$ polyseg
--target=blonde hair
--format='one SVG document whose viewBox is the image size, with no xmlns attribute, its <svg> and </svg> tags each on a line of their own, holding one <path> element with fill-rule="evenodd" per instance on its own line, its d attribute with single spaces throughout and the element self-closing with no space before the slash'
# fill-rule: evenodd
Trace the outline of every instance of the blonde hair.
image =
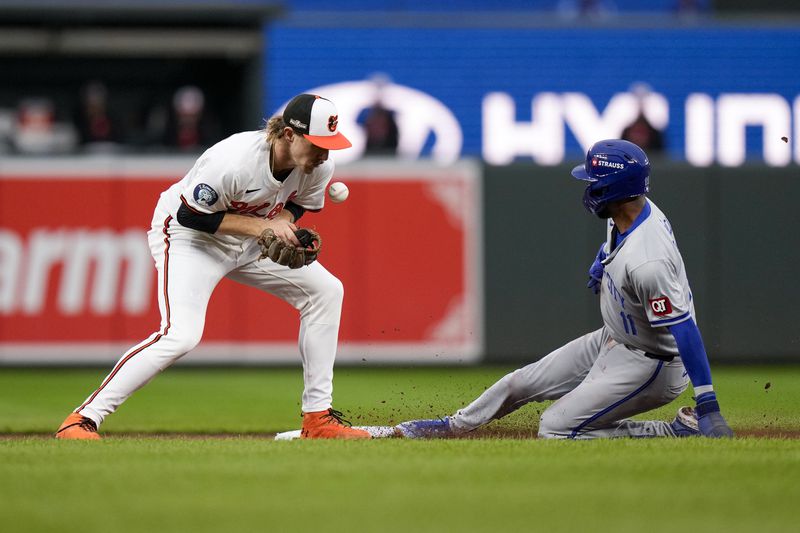
<svg viewBox="0 0 800 533">
<path fill-rule="evenodd" d="M 268 142 L 272 143 L 278 139 L 282 138 L 284 135 L 284 129 L 286 128 L 286 124 L 281 116 L 276 116 L 269 119 L 266 124 L 264 128 L 267 134 L 267 138 Z"/>
</svg>

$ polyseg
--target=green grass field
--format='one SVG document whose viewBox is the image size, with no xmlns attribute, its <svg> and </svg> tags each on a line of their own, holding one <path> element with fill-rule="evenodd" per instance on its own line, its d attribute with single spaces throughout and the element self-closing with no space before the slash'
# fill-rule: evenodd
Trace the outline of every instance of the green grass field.
<svg viewBox="0 0 800 533">
<path fill-rule="evenodd" d="M 797 530 L 800 469 L 800 441 L 790 438 L 800 436 L 800 367 L 715 368 L 715 385 L 729 422 L 743 436 L 728 442 L 703 439 L 625 440 L 583 442 L 485 438 L 421 442 L 395 439 L 360 442 L 273 442 L 266 433 L 299 428 L 300 369 L 169 370 L 139 392 L 102 426 L 102 442 L 62 442 L 48 438 L 67 413 L 95 388 L 106 372 L 94 370 L 0 370 L 0 528 L 4 531 L 215 531 L 670 531 L 702 528 L 707 531 L 784 531 Z M 338 369 L 336 377 L 335 407 L 347 412 L 354 424 L 384 424 L 411 418 L 445 415 L 470 400 L 509 369 L 507 368 Z M 534 436 L 541 405 L 531 405 L 493 425 L 499 430 Z M 690 403 L 689 395 L 647 416 L 670 420 L 680 403 Z"/>
</svg>

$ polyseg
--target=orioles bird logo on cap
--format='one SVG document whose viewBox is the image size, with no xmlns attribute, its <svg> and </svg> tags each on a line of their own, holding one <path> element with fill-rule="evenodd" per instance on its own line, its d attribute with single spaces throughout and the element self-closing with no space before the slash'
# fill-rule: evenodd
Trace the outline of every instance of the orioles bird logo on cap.
<svg viewBox="0 0 800 533">
<path fill-rule="evenodd" d="M 329 117 L 328 122 L 328 128 L 330 132 L 335 132 L 337 128 L 338 122 L 338 115 L 333 115 Z"/>
</svg>

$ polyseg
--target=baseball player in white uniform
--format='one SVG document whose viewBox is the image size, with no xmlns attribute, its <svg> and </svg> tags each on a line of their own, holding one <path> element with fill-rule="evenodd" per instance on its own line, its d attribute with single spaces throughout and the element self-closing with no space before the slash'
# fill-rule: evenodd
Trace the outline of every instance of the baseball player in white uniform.
<svg viewBox="0 0 800 533">
<path fill-rule="evenodd" d="M 156 207 L 148 239 L 158 274 L 158 301 L 162 319 L 159 330 L 124 354 L 101 384 L 62 424 L 55 437 L 67 439 L 100 439 L 96 428 L 133 393 L 197 345 L 202 336 L 208 299 L 223 276 L 277 296 L 297 309 L 300 316 L 299 349 L 303 365 L 304 387 L 302 401 L 304 438 L 371 438 L 367 432 L 351 428 L 332 407 L 332 383 L 343 295 L 343 284 L 318 262 L 292 268 L 259 257 L 263 251 L 257 239 L 269 229 L 281 242 L 299 246 L 296 223 L 305 211 L 318 211 L 323 208 L 325 189 L 335 170 L 328 151 L 352 146 L 338 129 L 338 114 L 333 102 L 315 95 L 303 94 L 292 99 L 281 116 L 270 119 L 265 130 L 239 133 L 219 142 L 203 153 L 185 177 L 163 192 Z"/>
<path fill-rule="evenodd" d="M 644 195 L 649 191 L 650 164 L 645 153 L 635 144 L 617 139 L 595 143 L 588 152 L 585 163 L 574 168 L 572 175 L 589 183 L 584 194 L 584 207 L 601 218 L 609 218 L 607 237 L 591 267 L 589 287 L 599 294 L 604 327 L 574 340 L 536 362 L 506 375 L 465 408 L 458 410 L 454 415 L 434 420 L 416 420 L 399 424 L 396 430 L 405 437 L 414 438 L 449 436 L 471 431 L 505 415 L 532 401 L 556 400 L 541 414 L 539 437 L 581 439 L 619 437 L 734 436 L 721 414 L 713 387 L 707 356 L 696 324 L 692 294 L 671 225 L 662 211 Z M 685 390 L 690 379 L 694 388 L 696 407 L 681 407 L 672 423 L 657 420 L 635 421 L 629 418 L 669 403 Z"/>
</svg>

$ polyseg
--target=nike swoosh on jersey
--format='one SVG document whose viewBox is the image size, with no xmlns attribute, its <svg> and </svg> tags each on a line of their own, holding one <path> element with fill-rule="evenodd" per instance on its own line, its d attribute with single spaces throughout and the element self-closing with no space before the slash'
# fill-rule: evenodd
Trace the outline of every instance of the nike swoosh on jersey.
<svg viewBox="0 0 800 533">
<path fill-rule="evenodd" d="M 260 190 L 260 188 L 258 188 L 254 189 L 246 190 L 245 193 L 248 194 Z"/>
</svg>

